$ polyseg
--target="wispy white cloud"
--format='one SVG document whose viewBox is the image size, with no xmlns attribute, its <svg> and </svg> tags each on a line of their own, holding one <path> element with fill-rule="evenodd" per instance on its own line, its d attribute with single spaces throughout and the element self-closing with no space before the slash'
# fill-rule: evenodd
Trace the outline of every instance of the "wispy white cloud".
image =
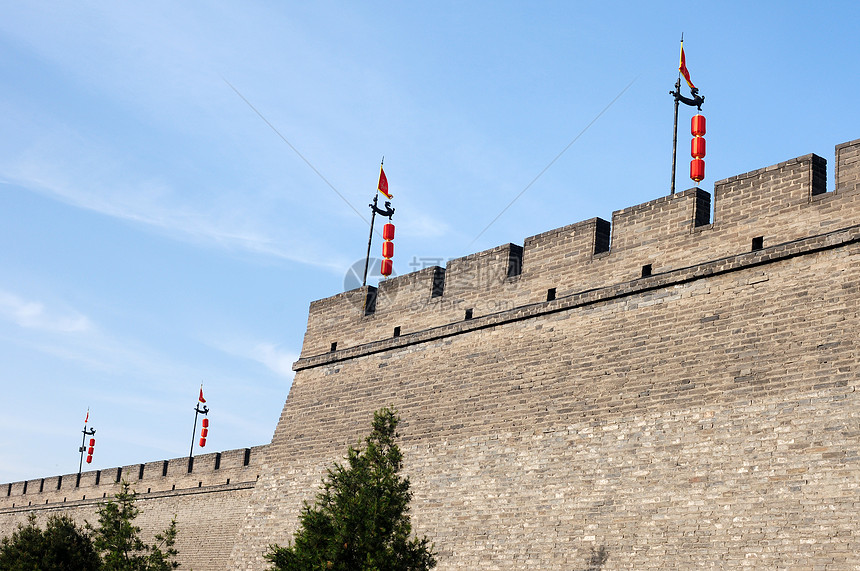
<svg viewBox="0 0 860 571">
<path fill-rule="evenodd" d="M 87 370 L 106 374 L 106 378 L 122 377 L 134 381 L 144 380 L 169 387 L 173 379 L 187 378 L 195 373 L 191 366 L 176 361 L 143 342 L 100 327 L 97 321 L 60 301 L 44 301 L 29 299 L 4 289 L 0 289 L 0 338 L 45 355 L 82 366 Z"/>
<path fill-rule="evenodd" d="M 258 207 L 253 208 L 222 198 L 221 204 L 201 204 L 194 198 L 174 191 L 169 184 L 155 180 L 134 180 L 130 175 L 120 175 L 121 168 L 108 168 L 112 158 L 110 151 L 98 150 L 79 140 L 76 146 L 69 138 L 69 145 L 61 147 L 52 144 L 52 159 L 41 156 L 44 151 L 31 150 L 23 160 L 0 162 L 0 172 L 9 183 L 83 209 L 142 225 L 175 239 L 204 246 L 279 258 L 339 273 L 346 264 L 346 259 L 328 250 L 324 241 L 302 230 L 303 220 L 295 220 L 289 226 L 293 232 L 277 227 L 265 200 L 260 198 Z M 81 168 L 94 163 L 100 163 L 100 170 Z M 74 155 L 64 160 L 63 156 L 72 149 Z M 245 196 L 246 202 L 253 202 L 252 198 Z"/>
<path fill-rule="evenodd" d="M 402 226 L 404 230 L 401 233 L 414 238 L 437 238 L 450 235 L 452 231 L 451 225 L 439 218 L 426 214 L 419 213 L 415 214 L 410 213 L 404 216 Z"/>
<path fill-rule="evenodd" d="M 276 344 L 262 342 L 264 343 L 258 343 L 250 350 L 249 357 L 263 364 L 277 374 L 285 378 L 292 379 L 294 375 L 292 368 L 293 363 L 299 358 L 296 353 L 281 350 Z"/>
<path fill-rule="evenodd" d="M 312 232 L 310 217 L 295 213 L 307 208 L 307 180 L 314 177 L 302 164 L 293 172 L 283 169 L 284 157 L 295 158 L 278 142 L 259 135 L 269 133 L 222 81 L 220 74 L 243 68 L 248 59 L 224 47 L 221 36 L 199 24 L 195 9 L 172 6 L 114 8 L 85 2 L 74 9 L 16 6 L 0 23 L 0 33 L 46 69 L 49 78 L 69 92 L 61 108 L 37 103 L 29 97 L 0 97 L 0 114 L 11 118 L 0 130 L 0 179 L 73 206 L 137 224 L 173 239 L 204 246 L 286 260 L 338 273 L 348 264 L 337 246 Z M 89 108 L 104 106 L 124 125 L 120 138 L 102 121 L 81 122 Z M 233 26 L 250 26 L 249 8 L 226 5 L 211 8 L 228 15 Z M 282 33 L 264 38 L 258 33 L 251 36 L 273 52 Z M 326 209 L 327 194 L 317 200 L 316 216 L 333 216 Z M 228 121 L 237 114 L 242 121 Z"/>
<path fill-rule="evenodd" d="M 76 333 L 91 332 L 94 328 L 92 323 L 88 317 L 72 309 L 55 307 L 47 307 L 43 302 L 25 299 L 6 291 L 0 290 L 0 316 L 13 322 L 23 328 L 59 333 Z"/>
<path fill-rule="evenodd" d="M 74 331 L 74 336 L 69 335 L 70 331 L 42 328 L 29 330 L 31 335 L 11 337 L 0 331 L 0 335 L 6 340 L 40 353 L 74 365 L 76 371 L 80 369 L 91 372 L 98 373 L 95 378 L 110 382 L 117 378 L 123 378 L 130 385 L 137 382 L 144 382 L 169 387 L 175 379 L 188 378 L 196 373 L 190 366 L 182 364 L 150 347 L 129 338 L 121 339 L 114 335 L 103 332 L 90 324 L 87 328 Z"/>
<path fill-rule="evenodd" d="M 291 380 L 294 376 L 292 366 L 299 356 L 296 352 L 284 350 L 280 345 L 266 341 L 251 341 L 235 337 L 230 339 L 223 338 L 216 341 L 209 341 L 209 345 L 222 352 L 232 356 L 247 359 L 261 364 L 279 376 Z"/>
</svg>

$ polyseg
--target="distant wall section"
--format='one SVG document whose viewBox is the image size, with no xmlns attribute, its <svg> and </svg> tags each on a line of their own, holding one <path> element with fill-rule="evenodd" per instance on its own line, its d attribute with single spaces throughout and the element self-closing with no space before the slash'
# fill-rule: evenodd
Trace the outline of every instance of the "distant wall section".
<svg viewBox="0 0 860 571">
<path fill-rule="evenodd" d="M 138 493 L 137 505 L 142 511 L 136 522 L 141 528 L 143 536 L 148 539 L 168 526 L 173 516 L 177 518 L 179 533 L 177 541 L 182 568 L 204 571 L 225 569 L 224 562 L 236 539 L 238 523 L 243 519 L 268 446 L 248 448 L 195 456 L 190 466 L 188 457 L 81 473 L 80 483 L 76 473 L 0 485 L 0 533 L 8 536 L 18 523 L 25 523 L 29 514 L 34 513 L 42 525 L 51 514 L 65 513 L 80 523 L 88 521 L 96 525 L 98 504 L 111 498 L 120 488 L 120 482 L 125 481 Z"/>
</svg>

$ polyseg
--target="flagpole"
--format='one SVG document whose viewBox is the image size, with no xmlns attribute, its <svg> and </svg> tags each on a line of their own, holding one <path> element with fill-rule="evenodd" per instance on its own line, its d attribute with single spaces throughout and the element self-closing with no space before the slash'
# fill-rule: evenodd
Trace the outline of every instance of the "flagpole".
<svg viewBox="0 0 860 571">
<path fill-rule="evenodd" d="M 362 287 L 366 286 L 366 282 L 368 271 L 374 225 L 376 213 L 377 212 L 378 196 L 379 191 L 378 188 L 374 194 L 373 204 L 371 205 L 372 212 L 369 236 L 367 249 L 366 260 L 363 277 Z M 384 157 L 383 155 L 380 165 L 380 173 L 382 172 Z"/>
<path fill-rule="evenodd" d="M 82 443 L 80 449 L 79 448 L 80 456 L 79 469 L 77 475 L 77 481 L 76 486 L 79 486 L 82 472 L 82 467 L 84 452 L 86 449 L 86 436 L 93 436 L 97 431 L 93 428 L 88 430 L 87 425 L 89 412 L 88 408 L 83 430 Z"/>
<path fill-rule="evenodd" d="M 677 133 L 679 100 L 676 94 L 680 94 L 680 79 L 681 75 L 680 66 L 679 67 L 678 76 L 675 87 L 674 108 L 673 137 L 672 169 L 671 176 L 670 194 L 675 195 L 676 165 Z M 682 31 L 681 40 L 681 48 L 683 51 L 683 33 Z"/>
<path fill-rule="evenodd" d="M 672 165 L 671 170 L 671 177 L 670 194 L 675 195 L 676 165 L 677 133 L 679 100 L 676 96 L 674 102 L 674 115 L 673 138 Z M 675 85 L 675 93 L 680 93 L 680 73 Z"/>
<path fill-rule="evenodd" d="M 362 287 L 366 286 L 366 282 L 368 271 L 373 231 L 376 213 L 376 208 L 378 201 L 378 191 L 374 196 L 372 207 L 372 214 L 370 226 L 370 230 L 367 249 L 366 260 L 363 278 Z"/>
<path fill-rule="evenodd" d="M 201 383 L 200 396 L 198 397 L 198 401 L 195 405 L 195 414 L 194 427 L 192 433 L 191 445 L 189 455 L 189 472 L 191 472 L 191 468 L 193 460 L 193 450 L 196 438 L 196 427 L 198 419 L 199 414 L 202 413 L 207 416 L 209 411 L 208 407 L 204 404 L 202 409 L 200 409 L 200 402 L 203 396 L 202 387 Z"/>
<path fill-rule="evenodd" d="M 675 195 L 675 184 L 676 162 L 678 113 L 679 102 L 683 102 L 686 105 L 696 107 L 701 111 L 701 107 L 705 100 L 705 97 L 698 94 L 698 88 L 694 87 L 689 77 L 685 62 L 683 46 L 683 32 L 681 38 L 681 60 L 679 64 L 679 74 L 675 86 L 675 90 L 668 93 L 674 97 L 674 114 L 673 137 L 672 172 L 670 190 L 670 194 Z M 681 88 L 680 79 L 682 72 L 690 88 L 692 97 L 690 98 L 681 95 L 680 88 Z"/>
</svg>

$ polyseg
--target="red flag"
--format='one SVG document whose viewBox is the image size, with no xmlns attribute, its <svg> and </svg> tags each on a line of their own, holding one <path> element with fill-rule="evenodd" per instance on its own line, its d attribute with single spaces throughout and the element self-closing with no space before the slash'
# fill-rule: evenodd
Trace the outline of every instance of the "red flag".
<svg viewBox="0 0 860 571">
<path fill-rule="evenodd" d="M 689 72 L 686 66 L 684 49 L 683 46 L 683 41 L 681 44 L 680 60 L 679 67 L 679 71 L 684 77 L 690 89 L 696 89 L 691 81 Z"/>
<path fill-rule="evenodd" d="M 202 384 L 200 390 L 199 395 L 199 399 L 198 399 L 200 403 L 205 403 L 206 401 L 203 394 Z"/>
<path fill-rule="evenodd" d="M 88 421 L 89 411 L 89 410 L 87 410 L 85 421 L 85 423 L 86 425 Z"/>
<path fill-rule="evenodd" d="M 391 199 L 393 195 L 389 193 L 388 188 L 388 183 L 387 178 L 382 167 L 380 169 L 380 173 L 378 185 L 378 190 L 385 196 L 389 199 Z"/>
</svg>

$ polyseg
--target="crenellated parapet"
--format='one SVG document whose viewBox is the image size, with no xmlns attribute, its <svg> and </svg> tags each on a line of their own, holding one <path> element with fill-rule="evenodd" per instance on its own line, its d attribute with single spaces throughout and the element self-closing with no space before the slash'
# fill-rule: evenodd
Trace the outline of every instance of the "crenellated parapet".
<svg viewBox="0 0 860 571">
<path fill-rule="evenodd" d="M 860 223 L 860 139 L 836 146 L 835 190 L 826 191 L 826 159 L 811 154 L 715 182 L 712 219 L 712 195 L 698 187 L 614 212 L 611 223 L 598 217 L 526 238 L 523 245 L 509 244 L 449 261 L 446 268 L 433 267 L 383 281 L 378 288 L 364 287 L 311 303 L 302 358 L 362 345 L 559 298 L 631 281 L 833 231 Z"/>
<path fill-rule="evenodd" d="M 860 147 L 857 140 L 845 143 L 836 146 L 836 162 L 835 171 L 837 192 L 847 192 L 856 190 L 860 184 Z"/>
<path fill-rule="evenodd" d="M 220 486 L 226 486 L 255 482 L 261 466 L 266 445 L 195 456 L 190 461 L 187 457 L 84 472 L 79 477 L 76 473 L 5 484 L 0 484 L 0 512 L 30 507 L 42 506 L 51 508 L 74 502 L 98 501 L 113 496 L 120 488 L 122 481 L 128 482 L 132 490 L 141 495 L 171 493 Z"/>
<path fill-rule="evenodd" d="M 515 294 L 521 271 L 523 247 L 513 244 L 506 244 L 492 249 L 449 261 L 445 268 L 435 266 L 385 280 L 378 287 L 366 286 L 311 303 L 302 356 L 313 355 L 355 346 L 369 341 L 401 336 L 461 320 L 512 308 L 516 301 Z"/>
</svg>

